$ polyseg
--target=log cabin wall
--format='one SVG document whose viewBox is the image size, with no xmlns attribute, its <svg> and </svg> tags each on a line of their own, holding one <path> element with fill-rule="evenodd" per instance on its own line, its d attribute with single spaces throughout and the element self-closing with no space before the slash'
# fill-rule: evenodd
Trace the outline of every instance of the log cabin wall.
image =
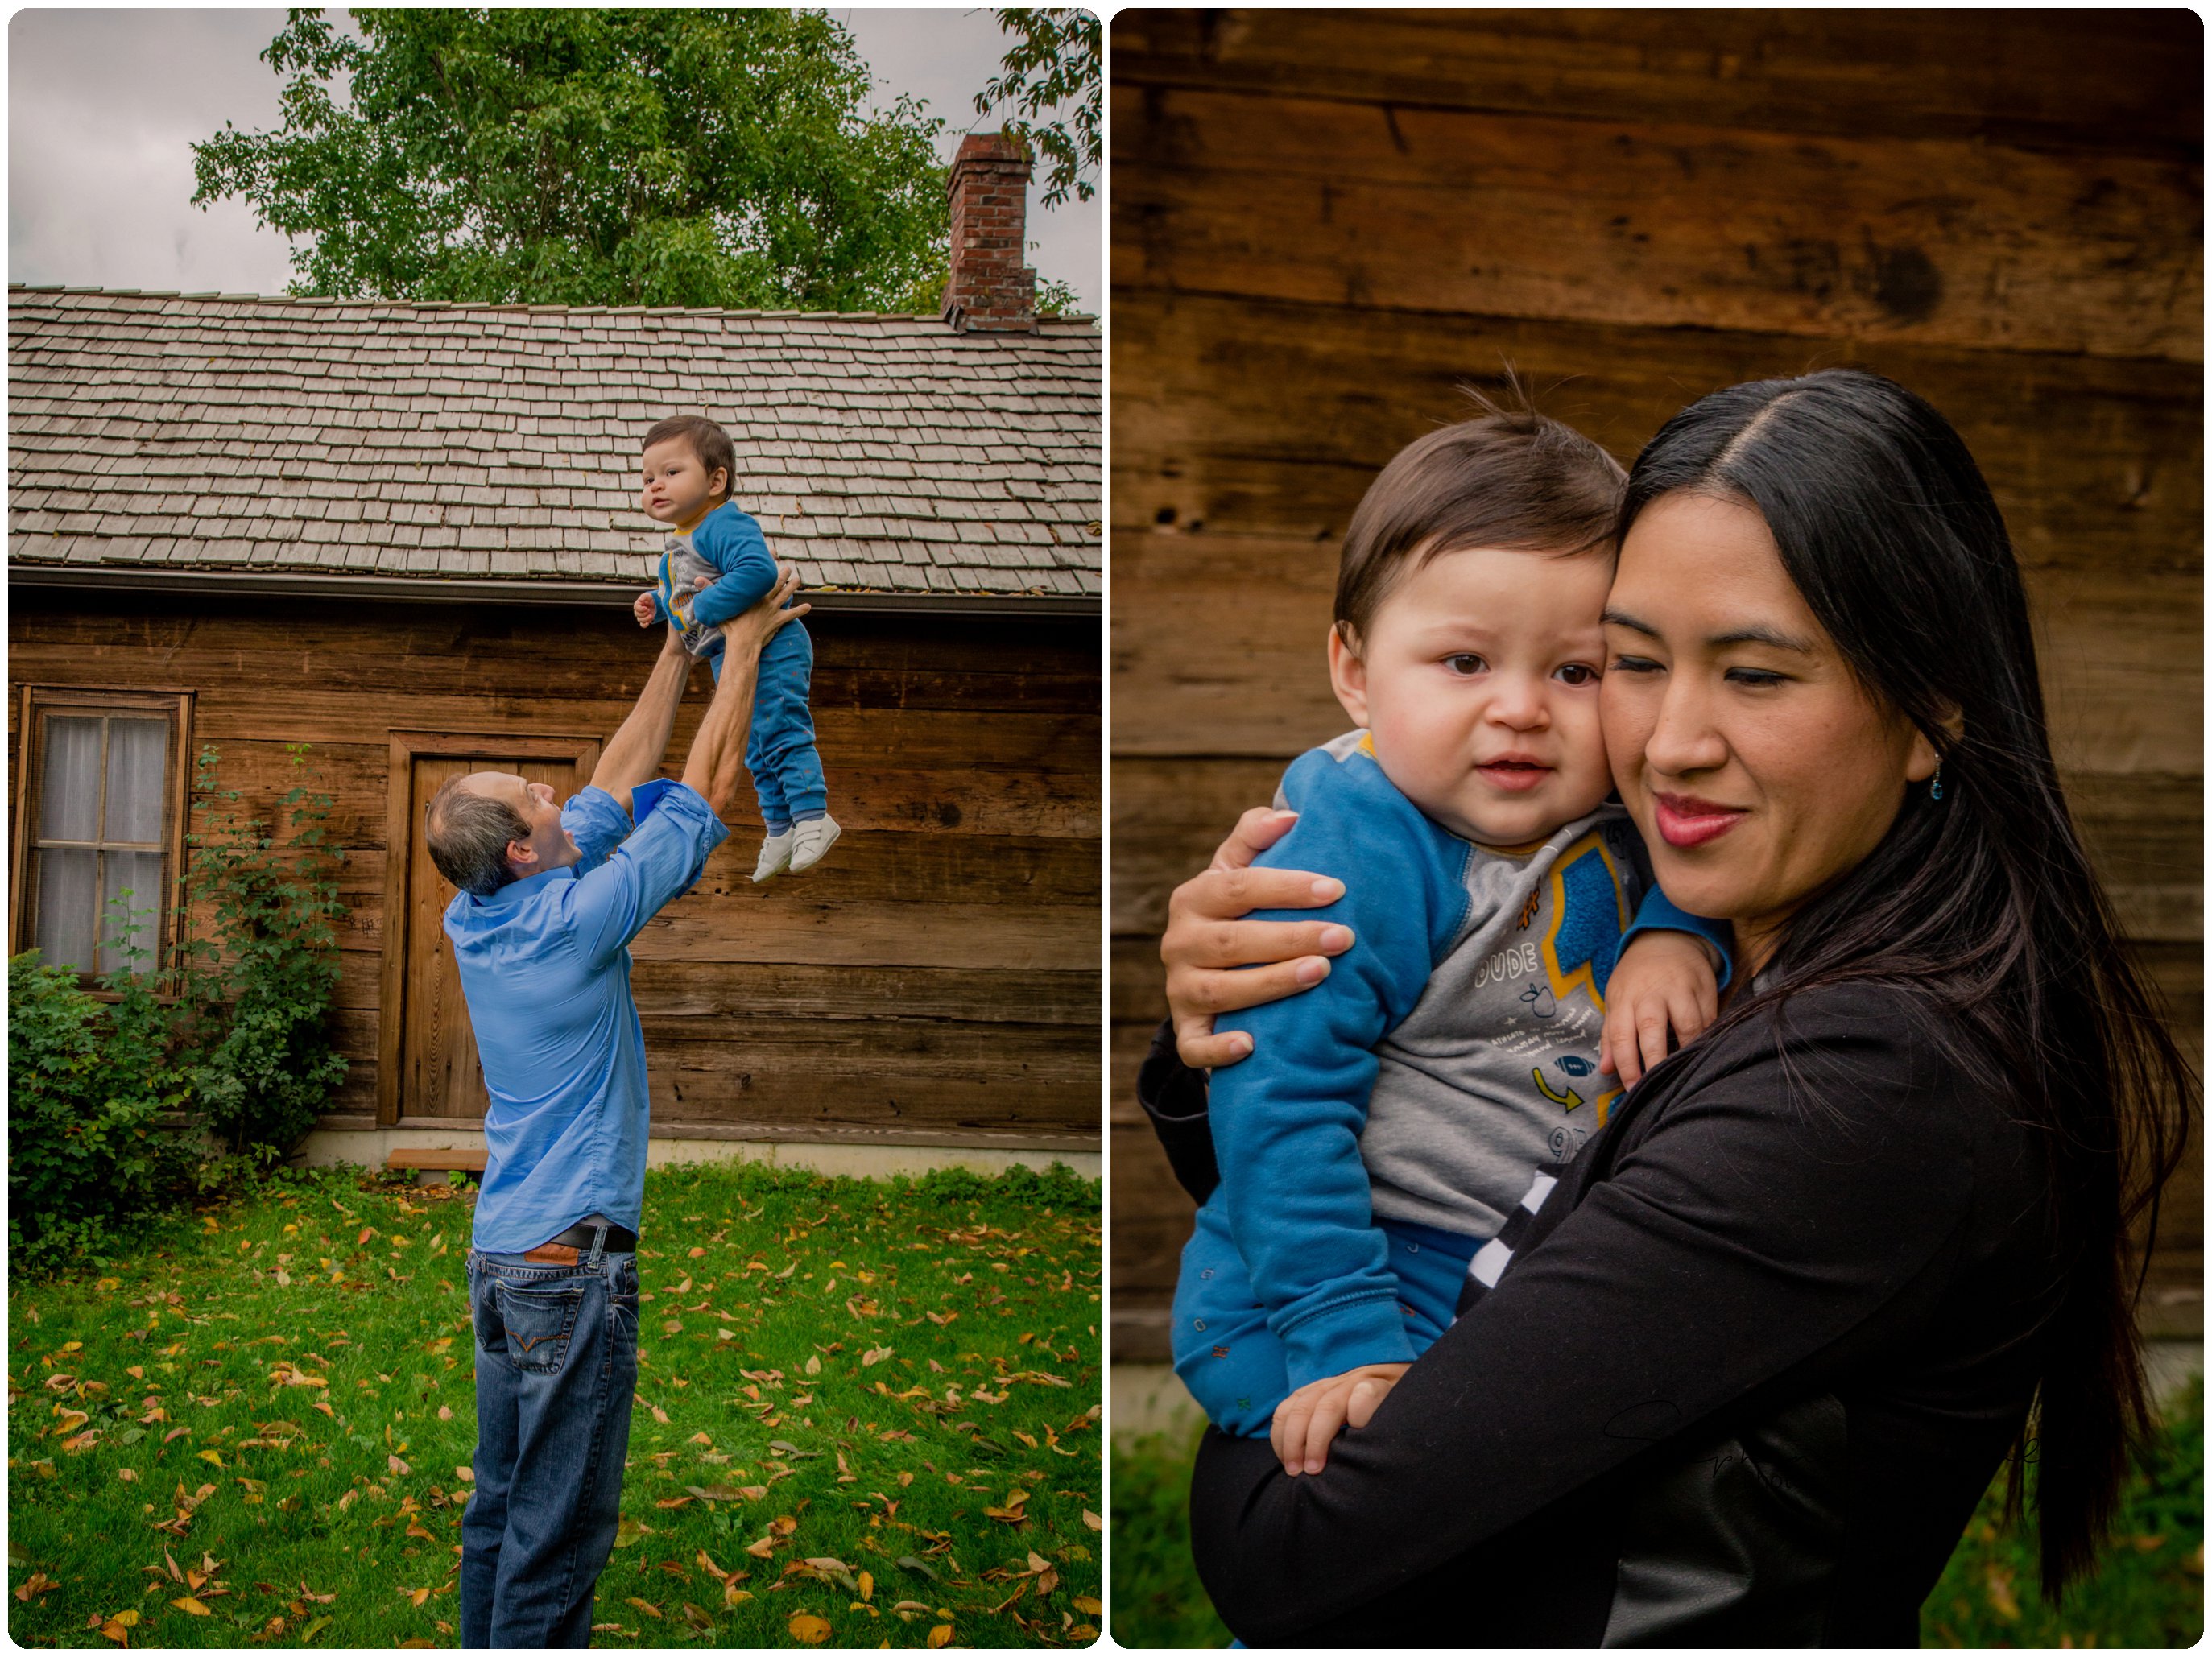
<svg viewBox="0 0 2212 1657">
<path fill-rule="evenodd" d="M 762 828 L 748 788 L 696 888 L 651 921 L 632 946 L 657 1135 L 1080 1150 L 1098 1144 L 1099 644 L 1096 614 L 1051 620 L 816 611 L 813 708 L 842 841 L 818 871 L 756 886 L 749 879 Z M 656 646 L 616 604 L 592 609 L 133 596 L 126 577 L 100 593 L 16 586 L 10 596 L 10 777 L 18 774 L 21 686 L 39 683 L 193 690 L 192 744 L 220 750 L 219 786 L 242 791 L 244 809 L 267 816 L 291 780 L 285 744 L 305 742 L 334 804 L 328 829 L 346 854 L 338 1039 L 352 1068 L 326 1126 L 367 1128 L 377 1122 L 383 968 L 393 731 L 606 739 L 642 687 Z M 712 687 L 696 668 L 664 771 L 678 773 Z"/>
<path fill-rule="evenodd" d="M 1509 361 L 1559 415 L 1629 460 L 1669 413 L 1725 384 L 1850 362 L 1889 374 L 1926 396 L 1960 428 L 2004 508 L 2035 605 L 2058 762 L 2097 865 L 2192 1055 L 2202 1023 L 2202 24 L 2188 12 L 1124 12 L 1112 23 L 1112 1080 L 1114 1357 L 1164 1359 L 1167 1307 L 1190 1214 L 1133 1101 L 1135 1067 L 1164 1006 L 1155 943 L 1173 883 L 1200 867 L 1242 808 L 1266 801 L 1286 761 L 1344 727 L 1322 665 L 1340 534 L 1369 480 L 1407 441 L 1467 413 L 1458 386 L 1498 387 Z M 2201 1331 L 2201 1151 L 2196 1144 L 2166 1203 L 2145 1323 L 2154 1333 Z"/>
</svg>

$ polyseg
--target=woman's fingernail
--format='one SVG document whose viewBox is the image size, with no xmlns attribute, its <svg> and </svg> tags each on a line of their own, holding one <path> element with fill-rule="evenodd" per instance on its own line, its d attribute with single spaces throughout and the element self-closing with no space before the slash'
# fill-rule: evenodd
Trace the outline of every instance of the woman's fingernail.
<svg viewBox="0 0 2212 1657">
<path fill-rule="evenodd" d="M 1316 878 L 1312 883 L 1310 889 L 1313 896 L 1324 902 L 1335 901 L 1342 895 L 1345 889 L 1341 882 L 1332 877 Z"/>
<path fill-rule="evenodd" d="M 1240 1057 L 1249 1056 L 1253 1050 L 1253 1043 L 1249 1036 L 1239 1036 L 1233 1039 L 1231 1043 L 1231 1050 L 1235 1056 Z"/>
<path fill-rule="evenodd" d="M 1324 927 L 1320 936 L 1320 945 L 1324 953 L 1335 954 L 1348 950 L 1353 943 L 1353 934 L 1349 928 L 1338 925 L 1331 925 Z"/>
<path fill-rule="evenodd" d="M 1304 1471 L 1310 1474 L 1315 1474 L 1322 1470 L 1323 1464 L 1317 1460 L 1310 1460 L 1306 1462 Z"/>
<path fill-rule="evenodd" d="M 1295 972 L 1296 981 L 1304 986 L 1319 983 L 1330 971 L 1329 964 L 1325 961 L 1308 957 L 1299 962 Z"/>
</svg>

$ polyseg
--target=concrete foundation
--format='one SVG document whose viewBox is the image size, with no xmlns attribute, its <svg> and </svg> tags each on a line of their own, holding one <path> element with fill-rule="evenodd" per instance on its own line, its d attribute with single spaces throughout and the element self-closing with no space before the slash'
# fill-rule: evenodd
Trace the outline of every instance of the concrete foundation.
<svg viewBox="0 0 2212 1657">
<path fill-rule="evenodd" d="M 1099 1178 L 1103 1156 L 1097 1150 L 1001 1149 L 988 1147 L 655 1137 L 648 1139 L 648 1166 L 735 1160 L 805 1169 L 827 1174 L 877 1178 L 917 1175 L 939 1168 L 961 1168 L 994 1174 L 1018 1165 L 1042 1170 L 1059 1162 L 1085 1178 Z M 480 1128 L 410 1126 L 359 1129 L 319 1127 L 304 1144 L 305 1158 L 311 1167 L 352 1163 L 382 1167 L 395 1149 L 483 1149 L 485 1138 Z"/>
</svg>

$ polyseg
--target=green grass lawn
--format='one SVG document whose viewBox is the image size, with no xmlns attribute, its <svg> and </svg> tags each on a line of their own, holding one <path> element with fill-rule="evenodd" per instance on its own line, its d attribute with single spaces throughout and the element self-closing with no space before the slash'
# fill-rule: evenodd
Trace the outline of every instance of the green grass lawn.
<svg viewBox="0 0 2212 1657">
<path fill-rule="evenodd" d="M 2201 1381 L 2185 1397 L 2170 1401 L 2163 1441 L 2131 1482 L 2100 1575 L 2069 1594 L 2062 1611 L 2048 1606 L 2037 1589 L 2032 1539 L 2004 1528 L 2001 1510 L 2002 1478 L 1986 1498 L 1922 1612 L 1922 1643 L 1939 1647 L 2179 1647 L 2194 1644 L 2203 1632 L 2203 1392 Z M 1139 1648 L 1227 1646 L 1231 1636 L 1208 1603 L 1190 1563 L 1186 1502 L 1194 1434 L 1187 1441 L 1157 1435 L 1115 1446 L 1111 1458 L 1114 1572 L 1110 1626 L 1121 1644 Z"/>
<path fill-rule="evenodd" d="M 597 1589 L 597 1641 L 610 1645 L 1080 1645 L 1096 1638 L 1100 1590 L 1099 1188 L 1062 1170 L 880 1182 L 717 1165 L 649 1174 L 641 1251 L 641 1372 L 617 1550 Z M 455 1645 L 459 1530 L 475 1437 L 472 1351 L 465 1271 L 471 1199 L 448 1189 L 377 1183 L 358 1174 L 321 1175 L 175 1222 L 95 1276 L 9 1284 L 9 1632 L 21 1645 Z"/>
</svg>

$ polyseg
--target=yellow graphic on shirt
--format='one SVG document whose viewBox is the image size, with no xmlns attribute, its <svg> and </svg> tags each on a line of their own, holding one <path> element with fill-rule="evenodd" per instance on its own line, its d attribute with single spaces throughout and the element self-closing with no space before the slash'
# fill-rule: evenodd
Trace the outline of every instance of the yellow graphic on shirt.
<svg viewBox="0 0 2212 1657">
<path fill-rule="evenodd" d="M 1605 1009 L 1604 992 L 1631 917 L 1620 873 L 1601 837 L 1592 833 L 1564 853 L 1548 875 L 1553 914 L 1540 951 L 1554 998 L 1564 1001 L 1576 988 L 1584 988 L 1599 1011 Z"/>
<path fill-rule="evenodd" d="M 1532 1076 L 1538 1090 L 1548 1100 L 1571 1112 L 1587 1102 L 1571 1083 L 1564 1084 L 1565 1092 L 1555 1091 L 1539 1066 L 1532 1069 Z M 1624 1089 L 1615 1087 L 1598 1096 L 1595 1100 L 1597 1126 L 1603 1127 L 1609 1118 L 1611 1104 L 1621 1096 Z M 1566 1055 L 1568 1059 L 1586 1068 L 1589 1063 L 1577 1055 Z M 1563 1062 L 1562 1068 L 1570 1067 Z"/>
</svg>

